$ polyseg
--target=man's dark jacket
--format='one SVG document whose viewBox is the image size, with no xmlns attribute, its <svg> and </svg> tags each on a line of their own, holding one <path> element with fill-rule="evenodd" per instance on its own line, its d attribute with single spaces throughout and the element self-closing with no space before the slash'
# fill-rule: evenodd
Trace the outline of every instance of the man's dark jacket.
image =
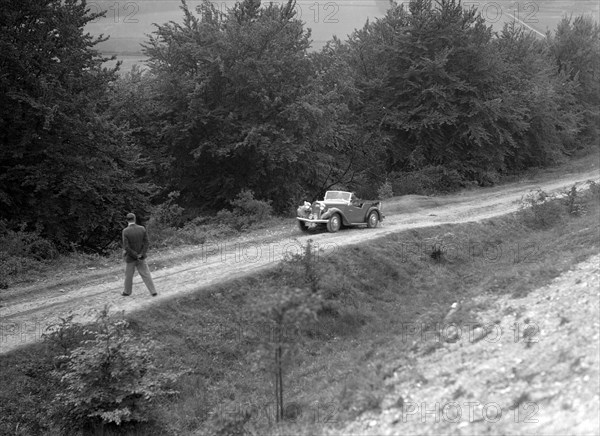
<svg viewBox="0 0 600 436">
<path fill-rule="evenodd" d="M 145 227 L 135 224 L 133 224 L 122 230 L 122 234 L 124 254 L 125 261 L 128 263 L 137 261 L 139 259 L 144 259 L 149 246 L 147 234 Z"/>
</svg>

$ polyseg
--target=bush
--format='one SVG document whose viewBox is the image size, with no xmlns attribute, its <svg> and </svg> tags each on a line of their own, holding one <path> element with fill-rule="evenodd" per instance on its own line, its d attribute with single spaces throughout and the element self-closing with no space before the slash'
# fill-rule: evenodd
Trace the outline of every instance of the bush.
<svg viewBox="0 0 600 436">
<path fill-rule="evenodd" d="M 563 200 L 569 214 L 571 215 L 578 216 L 584 213 L 584 207 L 575 185 L 573 185 L 570 190 L 566 191 Z"/>
<path fill-rule="evenodd" d="M 26 232 L 23 225 L 20 230 L 16 231 L 8 229 L 3 224 L 4 233 L 0 238 L 0 252 L 6 253 L 8 256 L 28 258 L 38 261 L 52 260 L 58 256 L 58 251 L 52 242 L 40 236 L 40 231 Z"/>
<path fill-rule="evenodd" d="M 409 172 L 395 172 L 391 174 L 392 182 L 391 182 L 394 195 L 406 195 L 410 194 L 429 195 L 437 193 L 450 192 L 465 186 L 466 184 L 461 175 L 455 170 L 450 170 L 446 169 L 441 166 L 428 166 L 420 170 Z"/>
<path fill-rule="evenodd" d="M 14 231 L 7 228 L 6 223 L 2 221 L 0 227 L 3 233 L 0 237 L 0 289 L 7 289 L 13 278 L 25 272 L 31 272 L 37 270 L 42 264 L 55 258 L 59 255 L 58 251 L 52 242 L 40 236 L 39 232 L 26 232 L 23 225 L 19 231 Z"/>
<path fill-rule="evenodd" d="M 269 201 L 256 200 L 252 191 L 248 190 L 242 190 L 235 199 L 230 202 L 233 210 L 222 210 L 218 212 L 216 218 L 219 223 L 225 224 L 238 231 L 243 231 L 254 225 L 265 221 L 271 217 L 272 213 L 272 207 Z"/>
<path fill-rule="evenodd" d="M 53 375 L 60 380 L 61 392 L 56 395 L 53 404 L 56 416 L 65 429 L 79 429 L 92 427 L 98 424 L 116 424 L 147 421 L 150 417 L 149 408 L 151 402 L 156 398 L 175 393 L 165 387 L 178 376 L 172 373 L 160 373 L 153 363 L 152 354 L 153 344 L 146 338 L 135 337 L 128 328 L 128 323 L 124 320 L 110 320 L 106 307 L 97 318 L 95 328 L 76 332 L 90 337 L 79 346 L 70 350 L 68 354 L 58 357 L 60 364 Z M 70 332 L 63 336 L 61 329 L 70 328 L 68 323 L 58 327 L 53 339 L 64 337 L 71 338 Z M 67 341 L 68 347 L 73 346 Z"/>
<path fill-rule="evenodd" d="M 475 176 L 475 180 L 478 185 L 483 187 L 496 185 L 500 180 L 500 176 L 497 171 L 489 170 L 480 170 Z"/>
<path fill-rule="evenodd" d="M 589 191 L 591 196 L 597 200 L 600 200 L 600 184 L 599 184 L 591 180 L 586 183 L 589 185 Z"/>
<path fill-rule="evenodd" d="M 184 245 L 194 245 L 203 244 L 210 240 L 234 235 L 238 232 L 243 231 L 270 218 L 272 214 L 272 208 L 270 202 L 255 199 L 252 191 L 244 190 L 230 203 L 233 209 L 229 210 L 224 209 L 210 216 L 200 216 L 184 223 L 184 209 L 173 203 L 180 193 L 175 192 L 171 193 L 168 200 L 156 208 L 148 224 L 151 242 L 154 246 L 161 247 Z"/>
<path fill-rule="evenodd" d="M 393 190 L 391 182 L 387 179 L 386 179 L 384 183 L 380 186 L 377 192 L 378 198 L 382 200 L 386 199 L 391 198 L 394 196 Z"/>
<path fill-rule="evenodd" d="M 47 351 L 54 356 L 53 361 L 53 365 L 55 369 L 59 369 L 68 361 L 67 357 L 73 349 L 77 348 L 86 340 L 94 339 L 88 328 L 82 324 L 73 321 L 74 316 L 72 314 L 64 318 L 59 318 L 59 323 L 49 326 L 42 336 L 47 347 Z"/>
<path fill-rule="evenodd" d="M 40 262 L 30 258 L 12 255 L 2 251 L 0 251 L 0 289 L 6 289 L 9 285 L 11 278 L 15 277 L 27 271 L 34 271 L 40 266 Z"/>
<path fill-rule="evenodd" d="M 182 228 L 177 228 L 158 225 L 148 226 L 152 245 L 158 247 L 170 247 L 182 245 L 192 245 L 203 244 L 206 242 L 207 238 L 206 232 L 200 227 L 199 227 L 189 223 Z"/>
<path fill-rule="evenodd" d="M 180 227 L 182 224 L 182 219 L 185 209 L 176 204 L 176 200 L 180 194 L 178 191 L 173 191 L 168 194 L 168 199 L 163 203 L 155 207 L 152 212 L 152 216 L 150 220 L 150 225 L 160 225 L 163 227 Z"/>
<path fill-rule="evenodd" d="M 528 193 L 522 197 L 519 212 L 521 217 L 526 225 L 532 228 L 539 229 L 549 228 L 561 220 L 563 211 L 560 203 L 555 200 L 554 196 L 547 193 L 541 189 L 537 189 Z"/>
<path fill-rule="evenodd" d="M 171 192 L 167 201 L 156 207 L 148 224 L 148 228 L 151 234 L 151 241 L 154 246 L 161 247 L 166 247 L 182 245 L 194 245 L 203 244 L 209 239 L 216 237 L 220 237 L 233 233 L 230 227 L 220 222 L 214 217 L 197 217 L 189 221 L 184 223 L 185 218 L 184 215 L 185 209 L 175 204 L 175 199 L 179 196 L 179 192 Z"/>
<path fill-rule="evenodd" d="M 268 219 L 272 213 L 272 207 L 269 201 L 263 201 L 255 199 L 252 191 L 248 190 L 243 190 L 231 203 L 234 209 L 234 212 L 242 215 L 254 217 L 260 221 Z"/>
</svg>

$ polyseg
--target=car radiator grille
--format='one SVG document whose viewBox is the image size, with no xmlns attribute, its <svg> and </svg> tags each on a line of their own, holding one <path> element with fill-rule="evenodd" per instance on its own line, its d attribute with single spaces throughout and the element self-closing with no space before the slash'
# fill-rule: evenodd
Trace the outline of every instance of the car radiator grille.
<svg viewBox="0 0 600 436">
<path fill-rule="evenodd" d="M 321 211 L 319 206 L 313 206 L 311 213 L 311 219 L 320 219 L 321 215 Z"/>
</svg>

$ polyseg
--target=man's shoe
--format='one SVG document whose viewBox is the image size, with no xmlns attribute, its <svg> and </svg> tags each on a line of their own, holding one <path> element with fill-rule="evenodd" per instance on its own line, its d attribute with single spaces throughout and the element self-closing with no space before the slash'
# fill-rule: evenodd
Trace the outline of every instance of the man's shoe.
<svg viewBox="0 0 600 436">
<path fill-rule="evenodd" d="M 130 296 L 131 294 L 122 293 L 121 295 L 124 296 Z"/>
<path fill-rule="evenodd" d="M 159 294 L 155 293 L 150 295 L 153 297 L 155 297 Z"/>
</svg>

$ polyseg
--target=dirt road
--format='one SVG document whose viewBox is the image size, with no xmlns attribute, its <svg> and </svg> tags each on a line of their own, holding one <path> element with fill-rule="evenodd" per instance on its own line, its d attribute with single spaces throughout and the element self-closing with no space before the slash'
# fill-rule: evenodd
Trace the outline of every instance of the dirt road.
<svg viewBox="0 0 600 436">
<path fill-rule="evenodd" d="M 516 211 L 522 196 L 538 186 L 548 192 L 559 192 L 575 184 L 583 188 L 588 180 L 600 180 L 600 171 L 596 169 L 577 174 L 567 174 L 548 181 L 548 176 L 536 181 L 515 183 L 492 188 L 479 189 L 441 197 L 405 196 L 385 202 L 383 211 L 386 217 L 382 225 L 375 229 L 358 228 L 346 229 L 334 234 L 326 233 L 302 235 L 293 221 L 287 228 L 271 234 L 259 233 L 220 243 L 209 243 L 185 250 L 177 255 L 162 254 L 163 257 L 181 256 L 182 261 L 173 266 L 152 271 L 160 296 L 151 298 L 138 275 L 134 280 L 134 292 L 132 297 L 122 297 L 123 267 L 120 263 L 87 276 L 83 273 L 10 290 L 0 309 L 0 354 L 40 339 L 45 329 L 67 315 L 73 314 L 78 321 L 90 321 L 104 305 L 109 304 L 113 311 L 129 311 L 140 310 L 151 304 L 159 304 L 163 300 L 194 292 L 221 282 L 257 272 L 273 266 L 289 254 L 300 253 L 308 239 L 312 239 L 321 256 L 333 256 L 341 247 L 411 229 L 480 220 Z M 150 266 L 162 259 L 158 256 L 150 257 Z"/>
</svg>

